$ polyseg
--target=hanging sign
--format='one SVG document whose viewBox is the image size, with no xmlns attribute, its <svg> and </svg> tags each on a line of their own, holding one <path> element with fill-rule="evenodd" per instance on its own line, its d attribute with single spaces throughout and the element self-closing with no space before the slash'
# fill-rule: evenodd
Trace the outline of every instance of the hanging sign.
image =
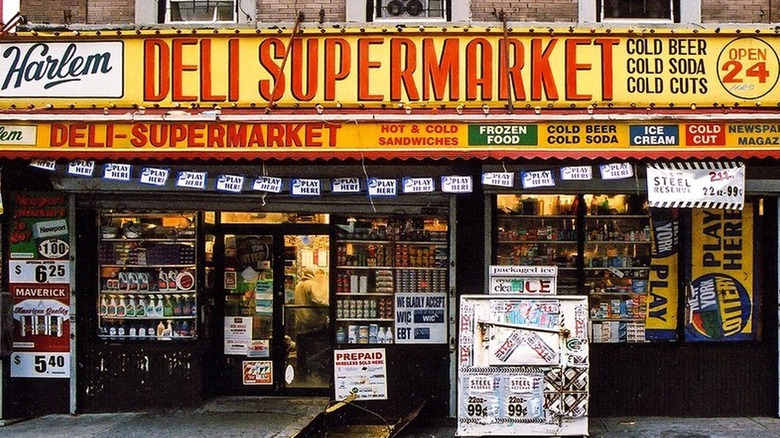
<svg viewBox="0 0 780 438">
<path fill-rule="evenodd" d="M 753 210 L 748 202 L 743 210 L 703 209 L 693 209 L 691 216 L 691 281 L 687 290 L 685 322 L 685 339 L 693 341 L 742 341 L 755 339 L 757 328 L 761 325 L 755 320 L 758 312 L 754 291 Z"/>
<path fill-rule="evenodd" d="M 473 190 L 473 182 L 471 176 L 441 176 L 441 190 L 445 193 L 471 193 Z"/>
<path fill-rule="evenodd" d="M 700 162 L 696 163 L 655 163 L 647 166 L 647 179 L 649 203 L 651 207 L 671 208 L 680 207 L 719 208 L 731 210 L 743 208 L 745 192 L 745 167 L 743 163 L 729 162 L 721 163 Z"/>
<path fill-rule="evenodd" d="M 631 284 L 633 293 L 640 294 L 647 294 L 647 310 L 645 320 L 645 339 L 649 341 L 673 341 L 677 339 L 679 286 L 679 279 L 678 267 L 680 240 L 680 229 L 679 210 L 673 209 L 654 209 L 650 210 L 651 216 L 652 240 L 651 262 L 648 281 L 634 279 Z"/>
<path fill-rule="evenodd" d="M 630 163 L 612 163 L 608 164 L 600 165 L 601 178 L 604 180 L 617 180 L 630 178 L 634 176 L 633 167 Z"/>
<path fill-rule="evenodd" d="M 435 189 L 434 181 L 433 178 L 417 178 L 403 177 L 402 180 L 402 187 L 403 193 L 424 193 L 433 192 Z"/>
<path fill-rule="evenodd" d="M 540 171 L 522 172 L 521 177 L 522 184 L 523 188 L 532 188 L 550 186 L 556 186 L 553 178 L 552 171 L 548 170 L 544 171 Z"/>
<path fill-rule="evenodd" d="M 237 175 L 232 175 L 222 174 L 218 176 L 216 184 L 216 190 L 221 191 L 235 193 L 240 193 L 242 190 L 244 182 L 244 177 Z"/>
<path fill-rule="evenodd" d="M 273 362 L 268 360 L 263 361 L 242 361 L 243 375 L 243 385 L 273 385 Z"/>
<path fill-rule="evenodd" d="M 283 182 L 282 178 L 264 176 L 260 176 L 255 179 L 253 183 L 253 190 L 257 191 L 261 191 L 273 193 L 280 193 L 282 190 Z"/>
<path fill-rule="evenodd" d="M 131 177 L 131 170 L 132 166 L 127 164 L 108 163 L 104 165 L 103 179 L 125 181 L 130 181 Z"/>
<path fill-rule="evenodd" d="M 50 171 L 54 171 L 56 168 L 56 160 L 43 160 L 37 159 L 31 161 L 30 166 L 41 169 Z"/>
<path fill-rule="evenodd" d="M 560 173 L 561 180 L 592 180 L 592 166 L 569 166 L 561 168 Z"/>
<path fill-rule="evenodd" d="M 91 177 L 94 173 L 95 163 L 94 161 L 78 160 L 74 160 L 69 163 L 67 172 L 72 175 L 79 176 Z"/>
<path fill-rule="evenodd" d="M 140 183 L 145 184 L 157 186 L 164 186 L 168 180 L 169 174 L 169 170 L 162 168 L 155 168 L 147 167 L 143 168 L 140 176 Z"/>
<path fill-rule="evenodd" d="M 397 195 L 397 179 L 392 179 L 368 178 L 367 182 L 368 184 L 368 195 L 375 197 L 393 197 Z"/>
<path fill-rule="evenodd" d="M 489 273 L 489 294 L 522 294 L 545 295 L 553 295 L 557 294 L 557 266 L 511 266 L 491 265 Z"/>
<path fill-rule="evenodd" d="M 513 187 L 514 181 L 514 172 L 485 172 L 482 176 L 482 184 L 488 186 L 508 187 L 507 188 Z"/>
<path fill-rule="evenodd" d="M 206 186 L 207 174 L 206 172 L 180 171 L 177 176 L 176 183 L 175 182 L 176 187 L 184 188 L 205 189 Z"/>
<path fill-rule="evenodd" d="M 331 181 L 331 192 L 336 193 L 360 193 L 360 179 L 356 177 L 346 177 L 344 178 L 336 178 Z"/>
<path fill-rule="evenodd" d="M 335 399 L 342 400 L 353 394 L 360 400 L 387 400 L 387 389 L 386 350 L 382 348 L 367 349 L 335 350 L 334 357 Z"/>
<path fill-rule="evenodd" d="M 321 192 L 320 186 L 321 188 L 320 180 L 316 179 L 291 179 L 291 196 L 319 196 Z"/>
</svg>

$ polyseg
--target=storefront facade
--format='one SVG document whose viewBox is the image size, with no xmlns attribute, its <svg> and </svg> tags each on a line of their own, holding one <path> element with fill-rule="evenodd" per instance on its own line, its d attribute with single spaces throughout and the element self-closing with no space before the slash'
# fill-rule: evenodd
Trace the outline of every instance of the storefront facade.
<svg viewBox="0 0 780 438">
<path fill-rule="evenodd" d="M 381 377 L 359 388 L 364 402 L 393 417 L 426 400 L 441 415 L 455 415 L 458 296 L 486 292 L 490 265 L 555 265 L 560 269 L 560 292 L 589 296 L 591 357 L 590 415 L 774 415 L 777 411 L 777 266 L 778 202 L 776 90 L 780 68 L 772 32 L 664 31 L 649 34 L 603 29 L 535 29 L 502 33 L 489 29 L 333 29 L 282 30 L 89 32 L 72 35 L 19 33 L 0 41 L 3 57 L 0 125 L 6 222 L 4 334 L 5 409 L 14 413 L 123 411 L 194 404 L 214 395 L 349 395 L 349 362 L 369 358 Z M 671 195 L 691 192 L 679 176 L 648 177 L 654 164 L 709 169 L 713 178 L 693 204 Z M 674 201 L 668 205 L 651 204 L 660 195 Z"/>
</svg>

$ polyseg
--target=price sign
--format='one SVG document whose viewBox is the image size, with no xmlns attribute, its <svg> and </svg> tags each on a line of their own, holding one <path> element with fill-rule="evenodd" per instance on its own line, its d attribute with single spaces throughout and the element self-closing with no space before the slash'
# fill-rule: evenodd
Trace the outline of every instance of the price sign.
<svg viewBox="0 0 780 438">
<path fill-rule="evenodd" d="M 11 355 L 11 377 L 32 378 L 70 378 L 70 362 L 68 353 L 51 353 L 29 352 L 16 352 Z"/>
<path fill-rule="evenodd" d="M 649 203 L 651 207 L 697 207 L 735 209 L 741 209 L 744 204 L 745 186 L 745 166 L 737 163 L 683 163 L 681 164 L 656 164 L 648 166 L 647 173 Z"/>
<path fill-rule="evenodd" d="M 9 283 L 16 283 L 41 284 L 70 284 L 70 261 L 41 260 L 30 260 L 20 261 L 12 260 L 7 263 L 9 263 Z"/>
</svg>

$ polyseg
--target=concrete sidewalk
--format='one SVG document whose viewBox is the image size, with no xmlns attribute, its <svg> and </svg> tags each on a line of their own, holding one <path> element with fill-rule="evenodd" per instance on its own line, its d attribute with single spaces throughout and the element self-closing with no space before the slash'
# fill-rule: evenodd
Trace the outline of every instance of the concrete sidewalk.
<svg viewBox="0 0 780 438">
<path fill-rule="evenodd" d="M 23 438 L 31 437 L 63 438 L 90 437 L 123 438 L 144 437 L 159 438 L 238 437 L 284 438 L 294 436 L 326 408 L 328 402 L 327 398 L 243 397 L 227 397 L 210 401 L 199 408 L 160 413 L 136 413 L 69 415 L 51 415 L 12 424 L 0 428 L 0 436 L 4 438 Z M 738 417 L 730 418 L 686 418 L 639 417 L 635 418 L 590 418 L 590 437 L 609 438 L 642 438 L 646 437 L 679 438 L 751 438 L 780 437 L 780 418 L 755 418 Z M 398 437 L 407 438 L 433 438 L 454 437 L 457 422 L 453 419 L 431 419 L 423 416 L 403 430 Z"/>
</svg>

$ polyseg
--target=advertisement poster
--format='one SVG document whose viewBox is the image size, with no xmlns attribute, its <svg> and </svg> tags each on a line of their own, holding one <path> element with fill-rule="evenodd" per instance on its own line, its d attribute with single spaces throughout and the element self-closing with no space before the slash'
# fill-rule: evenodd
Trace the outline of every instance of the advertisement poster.
<svg viewBox="0 0 780 438">
<path fill-rule="evenodd" d="M 489 273 L 490 286 L 489 291 L 490 294 L 505 294 L 514 293 L 521 294 L 554 295 L 557 293 L 557 266 L 507 266 L 491 265 Z"/>
<path fill-rule="evenodd" d="M 335 350 L 334 356 L 335 400 L 342 400 L 353 394 L 357 395 L 357 400 L 387 400 L 386 350 L 382 348 L 369 349 Z"/>
<path fill-rule="evenodd" d="M 27 192 L 14 194 L 10 237 L 9 286 L 13 309 L 13 337 L 11 363 L 11 377 L 34 378 L 70 378 L 70 270 L 66 198 L 63 194 L 42 192 Z"/>
<path fill-rule="evenodd" d="M 266 361 L 242 361 L 243 373 L 243 385 L 269 385 L 273 384 L 273 366 L 272 361 Z"/>
<path fill-rule="evenodd" d="M 247 355 L 250 344 L 252 340 L 252 317 L 237 317 L 227 316 L 224 321 L 224 354 L 229 355 Z"/>
<path fill-rule="evenodd" d="M 588 316 L 586 296 L 558 296 L 546 298 L 506 294 L 502 295 L 465 295 L 460 297 L 457 436 L 556 436 L 587 435 L 588 425 L 589 377 Z"/>
<path fill-rule="evenodd" d="M 756 325 L 755 316 L 757 312 L 753 286 L 753 205 L 746 202 L 744 210 L 696 209 L 692 211 L 691 237 L 692 241 L 691 260 L 691 282 L 687 292 L 685 330 L 686 341 L 742 341 L 755 339 Z"/>
<path fill-rule="evenodd" d="M 446 343 L 446 319 L 445 314 L 446 294 L 403 294 L 399 293 L 395 295 L 396 305 L 396 316 L 395 325 L 396 329 L 395 342 L 401 344 Z"/>
<path fill-rule="evenodd" d="M 678 318 L 678 299 L 679 295 L 678 280 L 679 237 L 680 233 L 679 211 L 675 209 L 651 209 L 651 225 L 653 236 L 647 303 L 646 328 L 646 341 L 673 341 L 677 339 L 676 331 Z"/>
<path fill-rule="evenodd" d="M 739 210 L 743 208 L 745 191 L 745 165 L 741 163 L 731 163 L 695 162 L 693 163 L 657 163 L 648 165 L 647 170 L 648 199 L 650 207 L 670 208 L 679 207 L 701 207 Z"/>
</svg>

